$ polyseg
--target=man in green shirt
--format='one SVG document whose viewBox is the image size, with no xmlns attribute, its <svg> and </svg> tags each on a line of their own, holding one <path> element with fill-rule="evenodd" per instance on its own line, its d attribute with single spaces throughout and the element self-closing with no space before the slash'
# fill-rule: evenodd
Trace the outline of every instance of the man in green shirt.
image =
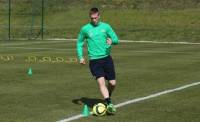
<svg viewBox="0 0 200 122">
<path fill-rule="evenodd" d="M 111 101 L 111 94 L 113 91 L 116 85 L 116 81 L 115 72 L 113 61 L 111 56 L 110 55 L 111 49 L 111 45 L 115 45 L 119 43 L 118 37 L 117 36 L 109 24 L 102 22 L 99 21 L 100 15 L 98 8 L 91 8 L 90 11 L 89 15 L 91 20 L 91 22 L 87 24 L 82 27 L 78 36 L 77 43 L 77 52 L 80 63 L 81 64 L 86 64 L 85 57 L 84 59 L 83 53 L 83 49 L 84 41 L 86 40 L 89 59 L 89 62 L 90 70 L 93 76 L 95 76 L 98 83 L 99 87 L 101 93 L 104 98 L 107 105 L 107 112 L 112 114 L 117 111 L 116 110 L 113 105 Z M 106 87 L 106 80 L 108 80 L 108 84 Z"/>
</svg>

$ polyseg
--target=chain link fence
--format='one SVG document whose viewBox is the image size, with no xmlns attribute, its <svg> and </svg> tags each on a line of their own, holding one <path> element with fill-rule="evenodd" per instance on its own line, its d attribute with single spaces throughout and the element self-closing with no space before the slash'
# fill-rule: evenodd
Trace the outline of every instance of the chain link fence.
<svg viewBox="0 0 200 122">
<path fill-rule="evenodd" d="M 8 19 L 9 19 L 8 16 L 9 18 L 8 13 L 8 7 L 9 9 L 8 5 L 8 1 L 6 0 L 0 0 L 0 39 L 5 39 L 9 36 L 8 31 L 8 26 L 9 22 Z"/>
<path fill-rule="evenodd" d="M 141 10 L 151 10 L 174 9 L 200 8 L 200 0 L 94 0 L 36 0 L 0 0 L 0 40 L 23 39 L 29 39 L 29 40 L 33 39 L 54 38 L 74 38 L 76 33 L 79 31 L 81 25 L 88 21 L 87 15 L 89 8 L 95 6 L 100 8 L 106 10 L 114 11 L 118 9 L 124 9 L 125 12 L 127 8 L 128 9 Z M 119 20 L 115 20 L 115 23 L 119 21 Z M 121 21 L 125 20 L 120 20 Z"/>
<path fill-rule="evenodd" d="M 42 6 L 42 1 L 44 0 L 1 0 L 0 3 L 1 8 L 0 12 L 1 24 L 1 32 L 0 30 L 1 39 L 12 39 L 21 38 L 34 39 L 39 37 L 43 28 L 42 21 L 43 23 L 42 11 L 43 7 Z"/>
</svg>

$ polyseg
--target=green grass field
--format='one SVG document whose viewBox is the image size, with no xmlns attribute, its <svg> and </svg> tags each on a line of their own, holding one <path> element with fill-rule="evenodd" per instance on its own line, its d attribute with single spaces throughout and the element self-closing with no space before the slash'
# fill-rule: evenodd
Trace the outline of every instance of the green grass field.
<svg viewBox="0 0 200 122">
<path fill-rule="evenodd" d="M 0 42 L 0 122 L 52 122 L 76 115 L 81 113 L 83 107 L 82 103 L 87 103 L 91 107 L 92 103 L 98 102 L 102 98 L 98 90 L 97 83 L 90 74 L 88 65 L 82 66 L 77 63 L 75 59 L 76 58 L 75 41 L 20 41 Z M 178 87 L 200 81 L 200 57 L 200 44 L 165 44 L 143 43 L 127 43 L 123 42 L 113 48 L 112 55 L 114 60 L 117 74 L 118 85 L 113 95 L 113 100 L 115 104 L 121 103 L 128 100 L 146 96 L 169 89 L 177 88 Z M 200 109 L 199 105 L 200 97 L 200 86 L 195 86 L 186 89 L 143 101 L 118 108 L 115 116 L 106 116 L 100 117 L 90 116 L 86 118 L 81 118 L 74 121 L 81 122 L 97 121 L 120 122 L 124 121 L 145 122 L 200 122 Z M 34 75 L 30 76 L 26 73 L 31 66 Z M 30 57 L 33 61 L 27 61 Z"/>
</svg>

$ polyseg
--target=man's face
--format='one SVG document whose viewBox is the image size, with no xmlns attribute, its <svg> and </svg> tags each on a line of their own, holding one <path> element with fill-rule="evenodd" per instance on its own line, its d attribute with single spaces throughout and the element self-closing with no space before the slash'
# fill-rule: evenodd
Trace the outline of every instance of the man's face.
<svg viewBox="0 0 200 122">
<path fill-rule="evenodd" d="M 90 15 L 91 22 L 95 25 L 97 25 L 98 22 L 100 17 L 99 13 L 94 13 Z"/>
</svg>

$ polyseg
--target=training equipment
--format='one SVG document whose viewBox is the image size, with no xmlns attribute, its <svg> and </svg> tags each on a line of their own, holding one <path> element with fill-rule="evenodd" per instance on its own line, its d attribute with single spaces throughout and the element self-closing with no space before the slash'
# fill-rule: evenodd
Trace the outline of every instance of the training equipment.
<svg viewBox="0 0 200 122">
<path fill-rule="evenodd" d="M 87 105 L 85 104 L 82 111 L 82 115 L 86 117 L 90 115 L 89 109 Z"/>
<path fill-rule="evenodd" d="M 32 76 L 32 70 L 31 66 L 28 70 L 28 75 L 31 76 Z"/>
<path fill-rule="evenodd" d="M 106 110 L 107 110 L 105 105 L 103 103 L 99 103 L 93 106 L 93 114 L 98 116 L 102 116 L 106 114 Z"/>
</svg>

